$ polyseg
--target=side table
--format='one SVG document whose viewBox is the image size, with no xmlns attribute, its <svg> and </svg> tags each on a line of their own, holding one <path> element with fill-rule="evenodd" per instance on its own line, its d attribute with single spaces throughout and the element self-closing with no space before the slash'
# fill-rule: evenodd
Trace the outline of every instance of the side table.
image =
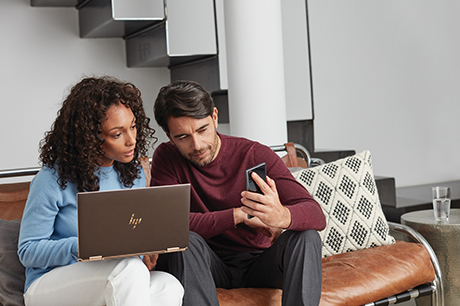
<svg viewBox="0 0 460 306">
<path fill-rule="evenodd" d="M 409 226 L 420 233 L 426 239 L 433 249 L 437 256 L 441 269 L 444 288 L 444 300 L 446 306 L 453 305 L 459 305 L 460 297 L 460 209 L 451 209 L 450 214 L 449 221 L 443 222 L 435 222 L 433 210 L 427 210 L 415 211 L 406 213 L 401 216 L 401 224 Z"/>
</svg>

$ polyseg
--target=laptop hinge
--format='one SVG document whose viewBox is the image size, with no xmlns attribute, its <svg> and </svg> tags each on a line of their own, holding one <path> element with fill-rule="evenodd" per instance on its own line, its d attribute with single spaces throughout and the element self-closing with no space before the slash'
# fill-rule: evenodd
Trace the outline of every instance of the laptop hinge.
<svg viewBox="0 0 460 306">
<path fill-rule="evenodd" d="M 90 262 L 91 261 L 102 260 L 102 256 L 100 255 L 98 256 L 93 256 L 89 257 Z"/>
<path fill-rule="evenodd" d="M 169 249 L 168 247 L 166 251 L 168 252 L 172 252 L 176 251 L 180 249 L 179 247 L 170 247 Z"/>
</svg>

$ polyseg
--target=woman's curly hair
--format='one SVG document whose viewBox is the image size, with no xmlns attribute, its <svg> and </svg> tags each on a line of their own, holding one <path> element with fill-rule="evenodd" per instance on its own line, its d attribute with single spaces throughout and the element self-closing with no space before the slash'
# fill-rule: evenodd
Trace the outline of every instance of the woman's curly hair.
<svg viewBox="0 0 460 306">
<path fill-rule="evenodd" d="M 104 153 L 102 146 L 104 141 L 101 135 L 101 126 L 106 117 L 107 110 L 113 105 L 121 103 L 131 109 L 136 119 L 137 136 L 133 159 L 128 163 L 114 162 L 114 169 L 119 173 L 123 186 L 132 187 L 136 178 L 140 178 L 140 166 L 139 157 L 146 155 L 151 139 L 156 140 L 153 136 L 155 130 L 149 127 L 150 120 L 145 114 L 140 90 L 130 83 L 124 83 L 112 77 L 105 76 L 100 78 L 92 77 L 83 79 L 71 89 L 70 93 L 64 101 L 55 121 L 40 143 L 40 160 L 43 166 L 47 166 L 58 170 L 59 177 L 58 182 L 62 189 L 66 188 L 68 182 L 76 182 L 78 191 L 94 191 L 99 190 L 99 179 L 98 174 Z"/>
</svg>

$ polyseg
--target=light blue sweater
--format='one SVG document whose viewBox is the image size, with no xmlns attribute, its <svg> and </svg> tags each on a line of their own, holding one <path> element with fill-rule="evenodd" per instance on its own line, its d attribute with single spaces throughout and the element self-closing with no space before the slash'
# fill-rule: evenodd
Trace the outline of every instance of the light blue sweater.
<svg viewBox="0 0 460 306">
<path fill-rule="evenodd" d="M 71 264 L 77 262 L 71 254 L 78 255 L 77 230 L 77 216 L 76 203 L 77 185 L 69 182 L 63 191 L 57 182 L 58 174 L 48 167 L 43 167 L 32 181 L 21 224 L 18 246 L 18 253 L 20 261 L 26 268 L 25 292 L 33 282 L 47 272 L 57 267 Z M 113 167 L 102 167 L 100 175 L 100 190 L 108 190 L 127 189 L 121 182 L 118 174 Z M 145 174 L 141 170 L 141 178 L 135 180 L 133 188 L 145 187 Z"/>
</svg>

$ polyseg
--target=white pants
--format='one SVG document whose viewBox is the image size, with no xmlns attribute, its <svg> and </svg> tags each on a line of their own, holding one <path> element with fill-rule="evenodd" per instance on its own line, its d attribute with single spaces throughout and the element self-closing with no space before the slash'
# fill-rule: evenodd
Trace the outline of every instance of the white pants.
<svg viewBox="0 0 460 306">
<path fill-rule="evenodd" d="M 105 305 L 109 306 L 132 305 L 176 305 L 181 306 L 184 290 L 179 281 L 173 276 L 165 272 L 155 271 L 150 272 L 140 258 L 135 257 L 130 258 L 92 262 L 79 262 L 66 266 L 55 268 L 32 283 L 24 295 L 26 306 L 45 305 L 49 306 L 58 305 Z"/>
</svg>

